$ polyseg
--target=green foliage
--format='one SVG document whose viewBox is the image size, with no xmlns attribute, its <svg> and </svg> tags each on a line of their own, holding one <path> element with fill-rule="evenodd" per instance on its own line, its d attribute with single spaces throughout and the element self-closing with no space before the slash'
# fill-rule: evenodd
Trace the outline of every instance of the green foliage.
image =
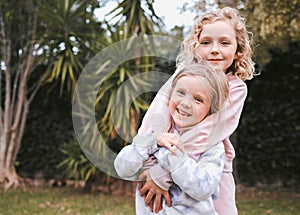
<svg viewBox="0 0 300 215">
<path fill-rule="evenodd" d="M 265 65 L 270 62 L 271 58 L 269 50 L 272 48 L 280 49 L 282 51 L 287 51 L 290 42 L 295 42 L 300 40 L 300 0 L 252 0 L 247 2 L 244 12 L 247 19 L 248 26 L 250 27 L 254 34 L 255 43 L 257 47 L 255 51 L 255 54 L 261 66 Z"/>
<path fill-rule="evenodd" d="M 272 51 L 272 55 L 273 59 L 270 64 L 266 66 L 266 70 L 259 76 L 249 82 L 249 94 L 245 106 L 241 122 L 238 131 L 238 159 L 237 157 L 239 175 L 241 180 L 251 183 L 260 181 L 266 183 L 273 183 L 279 180 L 282 184 L 287 185 L 295 184 L 300 176 L 300 172 L 298 171 L 300 159 L 300 145 L 299 141 L 300 135 L 300 122 L 299 115 L 300 111 L 299 86 L 299 80 L 300 42 L 291 43 L 288 53 L 282 52 L 278 49 Z"/>
<path fill-rule="evenodd" d="M 42 61 L 48 69 L 43 78 L 44 81 L 52 82 L 58 80 L 60 83 L 60 95 L 64 95 L 63 90 L 67 89 L 72 91 L 76 83 L 76 79 L 84 64 L 88 62 L 99 49 L 100 47 L 109 46 L 123 39 L 127 39 L 136 33 L 132 31 L 131 26 L 124 24 L 118 24 L 114 26 L 107 25 L 107 34 L 102 34 L 100 27 L 95 21 L 92 14 L 98 3 L 96 0 L 90 0 L 80 1 L 72 0 L 68 1 L 55 0 L 51 1 L 40 1 L 38 13 L 40 20 L 41 29 L 45 31 L 41 38 Z M 44 128 L 32 127 L 35 131 L 39 131 L 47 133 L 47 131 L 58 132 L 58 136 L 44 139 L 44 135 L 35 134 L 44 141 L 31 141 L 30 137 L 26 136 L 25 144 L 30 144 L 25 148 L 21 148 L 21 153 L 18 160 L 20 164 L 19 169 L 24 171 L 28 171 L 33 174 L 37 171 L 44 170 L 47 175 L 55 174 L 57 170 L 49 168 L 47 161 L 37 162 L 40 154 L 35 151 L 46 146 L 50 155 L 43 157 L 51 156 L 51 165 L 65 167 L 70 176 L 87 180 L 91 175 L 95 173 L 95 167 L 91 165 L 79 149 L 74 146 L 74 141 L 69 140 L 70 136 L 66 140 L 62 138 L 60 133 L 63 129 L 53 131 L 49 128 L 50 124 L 39 121 L 35 121 L 32 126 L 36 123 Z M 127 62 L 111 71 L 107 78 L 105 83 L 99 91 L 98 100 L 102 102 L 96 105 L 97 116 L 100 120 L 99 125 L 100 130 L 106 137 L 105 141 L 108 142 L 116 137 L 114 133 L 114 129 L 110 118 L 111 110 L 110 105 L 114 98 L 114 94 L 120 85 L 137 73 L 146 72 L 154 65 L 152 60 L 146 56 L 140 59 Z M 132 107 L 123 107 L 123 110 L 129 110 L 133 113 L 126 116 L 126 120 L 133 120 L 132 118 L 137 117 L 141 110 L 146 110 L 146 102 L 142 99 L 138 98 L 133 103 Z M 95 136 L 91 136 L 87 135 L 84 141 L 89 148 L 85 152 L 88 158 L 90 153 L 95 153 L 99 156 L 103 156 L 105 148 L 103 144 L 96 144 L 94 147 L 89 145 L 94 142 Z M 37 153 L 31 161 L 26 160 L 26 156 L 32 156 L 32 153 Z M 130 47 L 124 47 L 124 50 L 115 50 L 119 53 L 121 51 L 125 54 Z M 124 98 L 128 98 L 130 90 L 125 90 L 126 95 L 119 95 Z M 138 15 L 144 17 L 151 17 L 155 14 L 146 15 L 146 13 Z M 137 5 L 136 9 L 141 12 L 146 12 Z M 118 121 L 119 126 L 124 122 L 119 120 L 122 116 L 120 114 Z M 54 147 L 61 148 L 62 152 L 58 150 L 53 152 Z M 55 122 L 52 126 L 61 127 L 59 123 Z M 89 130 L 89 124 L 86 123 L 85 132 Z M 131 83 L 135 90 L 138 83 Z M 153 27 L 151 22 L 147 22 L 147 29 L 150 25 Z M 53 122 L 53 118 L 48 120 L 46 116 L 46 121 Z M 69 144 L 59 145 L 69 141 Z M 40 110 L 31 115 L 38 114 Z M 30 117 L 29 121 L 34 120 Z M 64 116 L 60 119 L 66 119 Z M 96 69 L 101 70 L 102 67 Z M 88 150 L 92 148 L 91 152 Z"/>
<path fill-rule="evenodd" d="M 72 139 L 68 142 L 63 144 L 60 148 L 60 150 L 66 157 L 60 164 L 59 162 L 58 168 L 64 170 L 63 172 L 65 173 L 67 178 L 87 181 L 91 176 L 95 174 L 96 170 L 96 168 L 86 157 L 83 153 L 78 143 L 75 138 L 73 139 Z"/>
<path fill-rule="evenodd" d="M 73 128 L 71 114 L 71 102 L 70 95 L 68 95 L 66 90 L 60 99 L 58 96 L 59 89 L 49 91 L 45 86 L 37 95 L 31 106 L 31 110 L 29 113 L 22 143 L 17 159 L 18 164 L 17 169 L 19 173 L 25 173 L 33 177 L 38 172 L 43 172 L 43 175 L 47 178 L 52 178 L 62 173 L 62 172 L 55 167 L 66 157 L 58 149 L 62 143 L 67 142 L 72 138 L 73 132 Z"/>
<path fill-rule="evenodd" d="M 48 71 L 43 75 L 43 80 L 47 82 L 52 82 L 56 80 L 60 80 L 60 92 L 61 94 L 65 84 L 67 84 L 67 89 L 72 92 L 75 86 L 77 77 L 89 59 L 89 56 L 95 53 L 94 49 L 100 46 L 95 43 L 101 32 L 100 25 L 95 19 L 92 12 L 97 8 L 99 3 L 95 0 L 86 0 L 82 1 L 74 0 L 54 0 L 50 1 L 46 1 L 40 4 L 39 14 L 42 21 L 40 26 L 45 30 L 42 46 L 44 59 L 48 62 Z"/>
<path fill-rule="evenodd" d="M 114 14 L 114 17 L 111 19 L 117 19 L 121 14 L 121 17 L 115 25 L 121 25 L 125 22 L 128 27 L 128 30 L 132 33 L 137 35 L 142 34 L 155 34 L 155 27 L 162 28 L 162 21 L 156 14 L 153 7 L 153 0 L 124 0 L 119 3 L 117 7 L 110 12 L 110 14 Z"/>
<path fill-rule="evenodd" d="M 117 117 L 115 126 L 112 121 L 112 105 L 114 101 L 118 101 L 122 99 L 128 99 L 132 98 L 131 94 L 139 91 L 138 86 L 142 84 L 147 85 L 142 79 L 135 82 L 132 78 L 130 84 L 125 86 L 125 89 L 121 91 L 117 91 L 120 86 L 133 76 L 150 70 L 154 68 L 154 62 L 152 58 L 148 57 L 139 57 L 137 52 L 137 58 L 123 63 L 109 72 L 104 82 L 100 87 L 97 99 L 97 104 L 96 109 L 99 127 L 100 131 L 107 137 L 107 141 L 112 138 L 116 138 L 115 128 L 127 138 L 128 140 L 133 131 L 128 132 L 125 122 L 129 121 L 137 124 L 136 120 L 139 119 L 141 111 L 145 111 L 147 107 L 147 101 L 140 98 L 140 97 L 134 100 L 132 106 L 127 106 L 131 104 L 126 101 L 120 102 L 119 110 L 121 110 Z M 158 30 L 161 23 L 160 19 L 155 13 L 152 5 L 152 1 L 144 1 L 136 0 L 132 1 L 124 0 L 114 9 L 109 13 L 114 15 L 113 19 L 121 18 L 113 25 L 106 23 L 106 36 L 100 42 L 106 46 L 108 46 L 120 41 L 127 39 L 138 34 L 155 34 L 155 26 Z M 115 50 L 117 54 L 111 54 L 111 59 L 115 56 L 126 55 L 133 45 L 129 43 L 128 46 L 123 46 L 121 50 Z M 143 10 L 143 6 L 147 8 L 147 10 Z M 104 65 L 102 69 L 106 69 Z"/>
<path fill-rule="evenodd" d="M 130 84 L 126 84 L 122 91 L 118 90 L 122 84 L 124 84 L 127 80 L 136 75 L 150 70 L 154 68 L 154 62 L 152 58 L 148 56 L 145 56 L 125 62 L 112 69 L 107 76 L 100 87 L 96 103 L 97 117 L 99 120 L 100 131 L 110 138 L 115 136 L 114 131 L 116 129 L 128 138 L 132 132 L 128 132 L 127 127 L 125 123 L 132 120 L 134 117 L 138 119 L 142 110 L 143 112 L 148 106 L 145 100 L 138 98 L 133 101 L 132 105 L 125 99 L 131 99 L 135 93 L 139 91 L 139 86 L 144 86 L 150 84 L 140 79 L 131 79 Z M 115 26 L 115 30 L 112 30 L 108 25 L 109 33 L 106 44 L 112 45 L 114 43 L 124 39 L 129 39 L 130 35 L 128 35 L 126 27 L 122 26 Z M 128 46 L 122 46 L 122 49 L 116 50 L 117 54 L 112 54 L 111 57 L 126 55 L 134 44 L 129 43 Z M 115 123 L 112 122 L 112 110 L 113 102 L 115 102 L 119 100 L 118 106 L 120 113 L 116 114 L 117 118 Z M 135 116 L 129 114 L 134 110 Z M 121 34 L 118 32 L 124 32 Z"/>
</svg>

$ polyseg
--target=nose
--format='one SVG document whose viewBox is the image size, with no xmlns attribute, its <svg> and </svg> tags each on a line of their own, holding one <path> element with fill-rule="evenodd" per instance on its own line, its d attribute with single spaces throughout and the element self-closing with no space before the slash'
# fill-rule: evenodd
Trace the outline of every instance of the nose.
<svg viewBox="0 0 300 215">
<path fill-rule="evenodd" d="M 180 106 L 186 108 L 190 108 L 192 103 L 191 98 L 189 96 L 185 96 L 184 99 L 183 97 L 180 103 Z"/>
<path fill-rule="evenodd" d="M 218 54 L 219 52 L 219 47 L 217 43 L 213 43 L 212 46 L 211 50 L 211 54 Z"/>
</svg>

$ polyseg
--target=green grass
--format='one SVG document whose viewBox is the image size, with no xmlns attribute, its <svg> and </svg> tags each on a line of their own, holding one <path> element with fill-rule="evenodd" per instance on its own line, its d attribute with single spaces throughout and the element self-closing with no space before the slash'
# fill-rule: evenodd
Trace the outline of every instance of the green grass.
<svg viewBox="0 0 300 215">
<path fill-rule="evenodd" d="M 112 196 L 99 193 L 92 194 L 82 193 L 79 189 L 65 188 L 28 188 L 24 189 L 10 190 L 6 192 L 0 191 L 0 215 L 69 215 L 67 214 L 76 215 L 134 215 L 134 201 L 133 197 L 116 196 Z M 299 192 L 294 191 L 272 190 L 263 190 L 255 188 L 244 188 L 237 193 L 237 204 L 239 211 L 239 215 L 294 215 L 299 214 L 300 208 L 300 197 Z"/>
<path fill-rule="evenodd" d="M 239 212 L 239 215 L 298 215 L 300 210 L 300 192 L 294 190 L 288 189 L 290 190 L 279 188 L 275 189 L 257 188 L 244 188 L 238 192 L 237 197 L 237 204 Z"/>
<path fill-rule="evenodd" d="M 134 199 L 126 197 L 104 195 L 99 193 L 95 194 L 88 194 L 80 192 L 78 189 L 64 188 L 44 188 L 34 189 L 26 189 L 10 190 L 4 193 L 0 191 L 0 215 L 69 215 L 67 214 L 74 215 L 134 215 Z"/>
</svg>

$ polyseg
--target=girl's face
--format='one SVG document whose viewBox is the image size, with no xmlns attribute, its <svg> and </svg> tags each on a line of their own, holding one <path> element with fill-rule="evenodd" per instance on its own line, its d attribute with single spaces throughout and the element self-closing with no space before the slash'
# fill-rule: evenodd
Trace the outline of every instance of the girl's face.
<svg viewBox="0 0 300 215">
<path fill-rule="evenodd" d="M 178 79 L 171 94 L 169 105 L 169 110 L 172 117 L 175 123 L 180 129 L 186 127 L 194 125 L 202 121 L 208 114 L 210 110 L 210 105 L 209 98 L 207 94 L 205 89 L 201 84 L 201 79 L 193 76 L 184 76 Z"/>
<path fill-rule="evenodd" d="M 231 24 L 226 21 L 220 20 L 212 23 L 208 23 L 203 25 L 202 30 L 200 34 L 199 41 L 200 45 L 197 47 L 196 51 L 202 58 L 202 60 L 206 61 L 214 67 L 217 71 L 221 71 L 225 72 L 231 65 L 236 58 L 237 44 L 235 31 Z"/>
</svg>

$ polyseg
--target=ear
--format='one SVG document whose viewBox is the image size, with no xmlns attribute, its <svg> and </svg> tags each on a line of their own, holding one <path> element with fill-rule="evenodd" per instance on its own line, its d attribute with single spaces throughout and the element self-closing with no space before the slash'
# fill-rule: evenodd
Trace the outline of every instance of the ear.
<svg viewBox="0 0 300 215">
<path fill-rule="evenodd" d="M 237 52 L 234 56 L 233 60 L 237 60 L 238 58 L 238 54 Z"/>
<path fill-rule="evenodd" d="M 234 60 L 237 60 L 238 58 L 238 52 L 236 52 L 236 54 L 234 56 Z"/>
</svg>

